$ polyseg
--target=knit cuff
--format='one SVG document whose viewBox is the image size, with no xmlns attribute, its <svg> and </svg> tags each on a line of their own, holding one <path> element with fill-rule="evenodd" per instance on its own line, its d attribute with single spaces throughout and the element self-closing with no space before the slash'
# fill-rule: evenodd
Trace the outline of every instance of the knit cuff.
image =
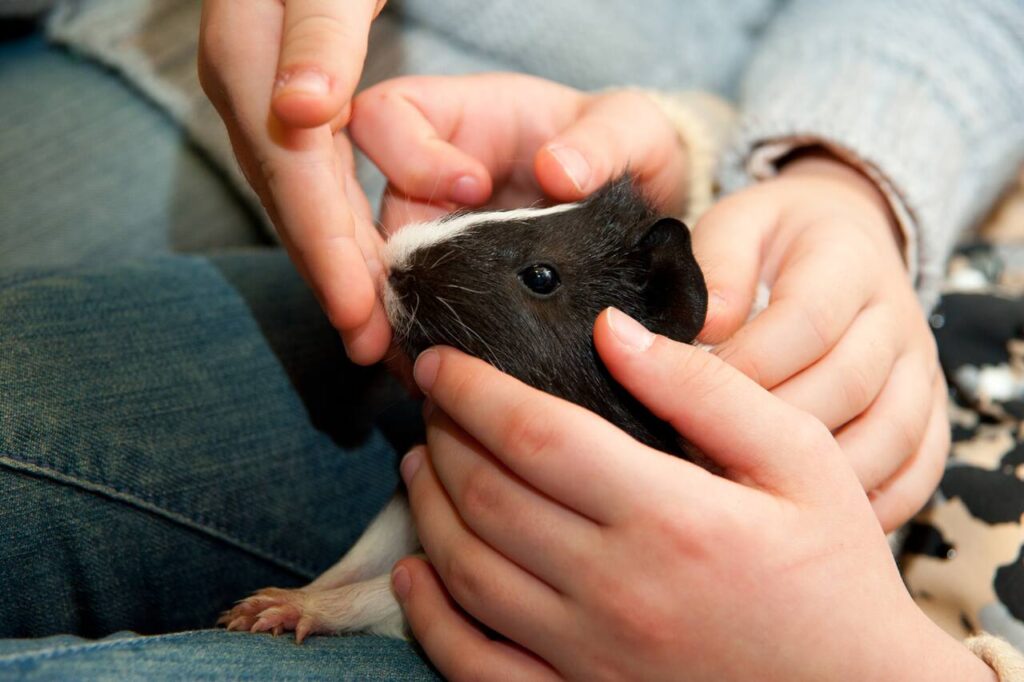
<svg viewBox="0 0 1024 682">
<path fill-rule="evenodd" d="M 735 110 L 723 99 L 702 91 L 684 91 L 672 93 L 649 90 L 640 90 L 657 105 L 672 123 L 680 140 L 687 150 L 689 182 L 685 222 L 692 227 L 696 221 L 711 205 L 717 193 L 716 170 L 721 153 L 734 127 L 736 116 Z"/>
<path fill-rule="evenodd" d="M 867 58 L 858 45 L 820 45 L 804 42 L 772 60 L 759 60 L 747 75 L 748 87 L 735 140 L 723 159 L 720 177 L 724 191 L 733 191 L 774 173 L 774 162 L 787 152 L 806 144 L 824 145 L 872 178 L 887 197 L 905 237 L 907 263 L 923 306 L 928 310 L 938 297 L 946 258 L 956 234 L 957 222 L 951 199 L 966 159 L 963 133 L 914 64 L 877 54 Z M 814 51 L 830 49 L 830 61 L 816 60 Z"/>
<path fill-rule="evenodd" d="M 994 670 L 1000 682 L 1007 682 L 1024 680 L 1024 655 L 1006 641 L 998 637 L 987 634 L 983 634 L 965 639 L 964 645 L 976 656 Z"/>
</svg>

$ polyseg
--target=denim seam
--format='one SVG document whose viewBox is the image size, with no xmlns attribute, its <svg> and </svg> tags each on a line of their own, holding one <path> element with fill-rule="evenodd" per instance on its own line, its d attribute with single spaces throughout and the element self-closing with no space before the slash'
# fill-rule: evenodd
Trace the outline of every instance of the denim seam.
<svg viewBox="0 0 1024 682">
<path fill-rule="evenodd" d="M 128 504 L 217 539 L 254 556 L 290 571 L 305 579 L 312 579 L 317 571 L 293 561 L 264 550 L 252 543 L 241 539 L 226 531 L 218 528 L 199 516 L 191 517 L 167 508 L 139 494 L 74 476 L 59 470 L 29 462 L 8 453 L 0 451 L 0 465 L 6 465 L 12 469 L 38 475 Z"/>
<path fill-rule="evenodd" d="M 209 629 L 149 636 L 137 636 L 109 641 L 89 642 L 81 644 L 72 644 L 29 652 L 6 655 L 0 655 L 0 664 L 15 664 L 28 661 L 53 659 L 68 654 L 109 649 L 130 647 L 149 642 L 185 639 L 210 632 Z"/>
</svg>

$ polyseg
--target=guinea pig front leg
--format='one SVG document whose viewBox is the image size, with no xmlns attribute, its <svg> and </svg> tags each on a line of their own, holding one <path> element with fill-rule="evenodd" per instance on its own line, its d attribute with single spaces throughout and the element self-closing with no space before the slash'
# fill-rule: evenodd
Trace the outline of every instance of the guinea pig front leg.
<svg viewBox="0 0 1024 682">
<path fill-rule="evenodd" d="M 403 638 L 404 622 L 401 611 L 390 590 L 389 574 L 394 562 L 420 549 L 406 496 L 398 492 L 378 515 L 348 553 L 337 563 L 308 585 L 297 589 L 265 588 L 242 600 L 220 616 L 218 623 L 230 630 L 270 631 L 276 634 L 286 630 L 294 630 L 299 643 L 310 633 L 332 633 L 362 631 Z"/>
</svg>

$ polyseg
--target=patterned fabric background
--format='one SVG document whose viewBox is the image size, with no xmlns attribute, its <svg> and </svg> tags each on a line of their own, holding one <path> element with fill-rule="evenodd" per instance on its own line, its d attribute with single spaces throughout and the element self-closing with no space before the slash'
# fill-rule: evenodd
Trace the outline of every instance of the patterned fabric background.
<svg viewBox="0 0 1024 682">
<path fill-rule="evenodd" d="M 950 387 L 950 415 L 953 426 L 951 459 L 933 503 L 911 524 L 903 549 L 901 564 L 908 587 L 921 607 L 947 630 L 960 638 L 981 630 L 1004 637 L 1024 651 L 1024 177 L 1014 193 L 973 240 L 961 246 L 951 260 L 944 295 L 930 320 L 938 342 L 941 363 Z"/>
</svg>

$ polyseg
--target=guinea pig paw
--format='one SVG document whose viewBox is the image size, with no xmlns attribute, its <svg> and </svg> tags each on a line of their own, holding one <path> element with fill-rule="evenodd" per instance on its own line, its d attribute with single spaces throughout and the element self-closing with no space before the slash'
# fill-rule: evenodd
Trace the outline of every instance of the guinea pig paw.
<svg viewBox="0 0 1024 682">
<path fill-rule="evenodd" d="M 229 631 L 270 632 L 276 636 L 287 630 L 295 630 L 297 639 L 300 643 L 315 627 L 312 617 L 303 617 L 303 604 L 307 596 L 304 590 L 275 588 L 271 587 L 262 589 L 240 601 L 231 609 L 222 613 L 216 624 L 225 626 Z"/>
</svg>

